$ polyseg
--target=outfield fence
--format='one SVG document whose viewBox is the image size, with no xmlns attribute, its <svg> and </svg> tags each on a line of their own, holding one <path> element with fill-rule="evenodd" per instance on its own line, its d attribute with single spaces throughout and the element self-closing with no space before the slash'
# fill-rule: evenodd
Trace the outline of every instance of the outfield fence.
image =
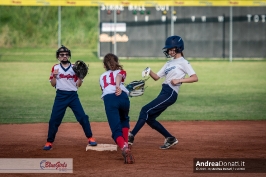
<svg viewBox="0 0 266 177">
<path fill-rule="evenodd" d="M 231 58 L 266 58 L 266 25 L 265 20 L 266 14 L 265 7 L 173 7 L 161 6 L 159 7 L 144 7 L 137 9 L 124 8 L 123 10 L 119 10 L 99 9 L 100 18 L 99 35 L 99 57 L 103 57 L 106 53 L 110 52 L 117 53 L 118 56 L 127 58 L 134 57 L 165 57 L 162 51 L 166 38 L 171 35 L 178 35 L 182 37 L 185 44 L 185 48 L 184 52 L 186 57 L 195 58 L 221 58 L 233 60 Z"/>
</svg>

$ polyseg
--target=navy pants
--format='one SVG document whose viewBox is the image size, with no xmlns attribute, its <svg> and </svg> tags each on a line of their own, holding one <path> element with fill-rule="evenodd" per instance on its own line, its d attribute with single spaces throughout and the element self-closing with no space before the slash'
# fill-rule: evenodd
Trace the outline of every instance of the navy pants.
<svg viewBox="0 0 266 177">
<path fill-rule="evenodd" d="M 129 115 L 130 102 L 128 96 L 125 92 L 123 92 L 118 96 L 117 96 L 114 94 L 108 94 L 103 97 L 105 108 L 105 110 L 110 128 L 112 133 L 112 137 L 115 142 L 116 142 L 117 137 L 122 136 L 123 138 L 122 129 L 123 128 L 130 128 L 129 121 L 130 117 L 129 119 L 128 113 Z"/>
<path fill-rule="evenodd" d="M 135 136 L 138 132 L 144 125 L 146 123 L 152 128 L 156 130 L 160 133 L 166 138 L 167 137 L 172 137 L 172 136 L 156 119 L 161 113 L 167 109 L 167 107 L 168 107 L 176 102 L 178 95 L 169 85 L 163 83 L 162 88 L 162 89 L 158 96 L 152 101 L 143 107 L 142 108 L 140 113 L 139 118 L 134 128 L 131 132 L 134 136 Z"/>
<path fill-rule="evenodd" d="M 49 123 L 48 134 L 47 142 L 54 142 L 56 134 L 64 116 L 66 111 L 67 107 L 71 108 L 78 122 L 79 122 L 83 129 L 86 137 L 88 138 L 92 137 L 92 134 L 88 115 L 86 115 L 80 102 L 78 95 L 76 91 L 65 91 L 57 90 L 51 115 Z"/>
</svg>

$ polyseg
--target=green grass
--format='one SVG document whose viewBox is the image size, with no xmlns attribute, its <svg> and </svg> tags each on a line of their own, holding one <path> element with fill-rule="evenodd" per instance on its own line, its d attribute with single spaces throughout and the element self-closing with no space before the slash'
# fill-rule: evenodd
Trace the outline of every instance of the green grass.
<svg viewBox="0 0 266 177">
<path fill-rule="evenodd" d="M 53 48 L 8 48 L 0 50 L 0 62 L 57 62 L 57 60 L 55 56 L 56 54 L 57 47 Z M 86 48 L 79 48 L 75 49 L 71 49 L 72 59 L 78 60 L 76 59 L 82 60 L 87 62 L 92 61 L 99 61 L 98 57 L 97 56 L 97 51 L 95 50 L 90 49 Z"/>
<path fill-rule="evenodd" d="M 227 61 L 190 61 L 199 78 L 199 82 L 191 84 L 183 84 L 180 90 L 177 102 L 162 113 L 158 120 L 173 120 L 177 121 L 182 120 L 266 120 L 266 82 L 265 75 L 266 61 L 260 61 L 253 62 L 249 61 L 237 61 L 231 63 Z M 29 62 L 19 62 L 16 58 L 10 62 L 5 61 L 6 56 L 2 56 L 0 64 L 0 74 L 2 77 L 0 91 L 0 123 L 25 123 L 48 122 L 49 120 L 55 94 L 55 89 L 51 87 L 48 80 L 51 68 L 56 62 L 53 55 L 44 55 L 47 61 L 43 62 L 36 58 L 38 62 L 34 62 L 30 58 Z M 90 60 L 85 53 L 84 58 L 90 66 L 89 75 L 86 77 L 82 86 L 78 91 L 80 99 L 86 112 L 89 116 L 91 121 L 106 121 L 103 102 L 100 98 L 101 93 L 98 81 L 100 74 L 104 71 L 102 63 L 99 59 Z M 150 78 L 147 82 L 148 88 L 143 96 L 134 98 L 130 98 L 131 104 L 130 116 L 133 121 L 137 120 L 141 107 L 149 102 L 156 97 L 161 88 L 161 84 L 163 80 L 154 81 Z M 128 60 L 120 60 L 128 74 L 126 82 L 141 79 L 141 70 L 149 65 L 154 71 L 158 71 L 164 63 L 164 60 L 143 60 L 139 62 Z M 67 109 L 63 122 L 76 122 L 75 118 L 71 110 Z M 26 61 L 25 56 L 18 55 L 21 61 Z M 80 58 L 78 56 L 73 55 L 72 62 Z M 41 55 L 37 53 L 36 57 Z"/>
</svg>

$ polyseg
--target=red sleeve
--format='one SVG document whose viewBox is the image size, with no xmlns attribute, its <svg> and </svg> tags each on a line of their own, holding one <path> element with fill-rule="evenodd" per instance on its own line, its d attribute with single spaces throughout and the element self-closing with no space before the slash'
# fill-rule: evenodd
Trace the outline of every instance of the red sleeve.
<svg viewBox="0 0 266 177">
<path fill-rule="evenodd" d="M 122 81 L 123 83 L 126 78 L 126 71 L 125 70 L 121 70 L 118 74 L 122 75 Z"/>
<path fill-rule="evenodd" d="M 51 72 L 49 79 L 50 80 L 54 79 L 53 78 L 53 74 L 54 68 L 56 65 L 56 64 L 52 67 Z"/>
</svg>

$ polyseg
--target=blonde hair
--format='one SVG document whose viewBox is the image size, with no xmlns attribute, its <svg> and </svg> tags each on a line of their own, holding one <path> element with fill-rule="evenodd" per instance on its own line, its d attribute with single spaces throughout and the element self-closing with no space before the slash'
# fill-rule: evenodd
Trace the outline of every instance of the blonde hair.
<svg viewBox="0 0 266 177">
<path fill-rule="evenodd" d="M 117 56 L 111 53 L 109 53 L 105 55 L 103 61 L 104 65 L 107 71 L 108 70 L 112 70 L 112 71 L 120 69 L 123 70 L 123 66 L 119 64 L 119 60 Z"/>
</svg>

